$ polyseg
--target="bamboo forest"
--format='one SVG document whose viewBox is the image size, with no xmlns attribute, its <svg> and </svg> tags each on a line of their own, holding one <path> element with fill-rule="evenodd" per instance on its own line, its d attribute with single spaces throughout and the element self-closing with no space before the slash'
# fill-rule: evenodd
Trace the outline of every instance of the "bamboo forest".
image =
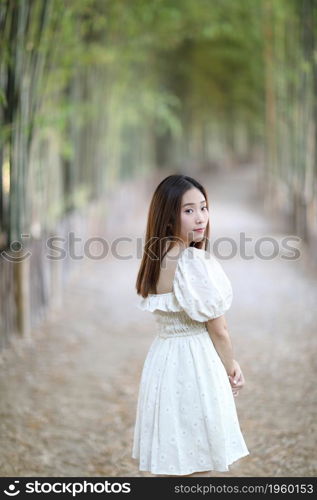
<svg viewBox="0 0 317 500">
<path fill-rule="evenodd" d="M 162 342 L 162 356 L 179 341 L 157 339 L 165 313 L 148 314 L 140 309 L 136 283 L 143 277 L 142 289 L 159 276 L 144 260 L 147 236 L 160 238 L 171 207 L 180 207 L 166 194 L 152 197 L 159 184 L 169 176 L 182 176 L 182 183 L 196 181 L 208 192 L 209 238 L 212 252 L 229 278 L 234 296 L 226 317 L 234 354 L 246 382 L 236 395 L 226 378 L 225 388 L 234 402 L 249 455 L 230 463 L 230 469 L 192 465 L 190 471 L 210 477 L 317 477 L 316 441 L 317 305 L 317 0 L 0 0 L 0 476 L 64 476 L 151 477 L 165 468 L 157 450 L 160 467 L 155 468 L 154 438 L 147 456 L 151 456 L 151 466 L 131 456 L 138 397 L 141 409 L 141 373 L 145 379 L 145 360 L 152 342 Z M 226 363 L 208 326 L 216 322 L 204 323 L 221 375 Z M 173 292 L 165 282 L 150 300 L 167 298 Z M 189 219 L 198 239 L 196 212 L 183 214 Z M 177 315 L 179 296 L 174 297 L 172 312 Z M 165 397 L 161 384 L 155 397 Z M 146 442 L 146 432 L 141 440 L 141 452 Z M 173 461 L 170 471 L 179 470 Z"/>
</svg>

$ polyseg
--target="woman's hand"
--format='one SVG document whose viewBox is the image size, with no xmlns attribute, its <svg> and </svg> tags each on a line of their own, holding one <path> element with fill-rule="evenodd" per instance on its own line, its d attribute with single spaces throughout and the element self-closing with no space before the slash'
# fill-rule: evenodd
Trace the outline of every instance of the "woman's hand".
<svg viewBox="0 0 317 500">
<path fill-rule="evenodd" d="M 239 391 L 245 384 L 245 379 L 241 370 L 240 366 L 236 360 L 234 360 L 234 372 L 230 375 L 228 376 L 229 378 L 230 383 L 232 387 L 233 395 L 238 397 Z"/>
</svg>

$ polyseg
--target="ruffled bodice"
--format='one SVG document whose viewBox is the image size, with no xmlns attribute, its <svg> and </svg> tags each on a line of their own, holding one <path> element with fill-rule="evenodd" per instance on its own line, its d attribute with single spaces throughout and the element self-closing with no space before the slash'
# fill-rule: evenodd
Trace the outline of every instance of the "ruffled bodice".
<svg viewBox="0 0 317 500">
<path fill-rule="evenodd" d="M 193 335 L 202 333 L 207 332 L 206 323 L 199 322 L 194 320 L 189 317 L 185 311 L 172 312 L 168 313 L 157 309 L 154 313 L 155 314 L 156 322 L 157 333 L 160 338 L 181 337 L 189 335 Z"/>
<path fill-rule="evenodd" d="M 225 313 L 231 306 L 233 295 L 231 284 L 220 263 L 207 251 L 193 247 L 188 247 L 179 254 L 173 282 L 173 291 L 162 294 L 150 294 L 145 298 L 141 298 L 138 307 L 142 310 L 155 313 L 156 320 L 159 336 L 164 337 L 190 334 L 206 331 L 206 322 L 210 319 L 214 319 Z"/>
</svg>

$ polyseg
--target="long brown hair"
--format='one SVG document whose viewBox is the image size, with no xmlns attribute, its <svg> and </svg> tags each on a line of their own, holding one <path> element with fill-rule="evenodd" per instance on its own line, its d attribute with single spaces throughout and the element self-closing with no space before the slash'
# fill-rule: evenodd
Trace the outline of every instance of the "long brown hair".
<svg viewBox="0 0 317 500">
<path fill-rule="evenodd" d="M 156 285 L 159 277 L 162 260 L 167 252 L 176 245 L 175 241 L 179 241 L 180 227 L 181 199 L 183 195 L 186 191 L 195 187 L 200 190 L 205 198 L 208 211 L 209 209 L 208 198 L 205 189 L 197 180 L 185 175 L 174 174 L 167 177 L 160 182 L 155 191 L 152 198 L 149 209 L 146 230 L 145 242 L 143 255 L 136 282 L 137 294 L 147 297 L 154 289 L 156 293 Z M 208 220 L 204 238 L 197 242 L 191 241 L 190 246 L 207 249 L 209 238 L 209 220 Z M 162 256 L 162 244 L 168 247 Z"/>
</svg>

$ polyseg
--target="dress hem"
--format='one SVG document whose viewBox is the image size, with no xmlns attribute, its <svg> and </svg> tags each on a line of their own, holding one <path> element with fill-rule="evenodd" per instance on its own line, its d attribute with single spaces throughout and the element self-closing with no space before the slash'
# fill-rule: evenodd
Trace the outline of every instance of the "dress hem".
<svg viewBox="0 0 317 500">
<path fill-rule="evenodd" d="M 161 470 L 154 469 L 144 468 L 143 469 L 140 465 L 139 467 L 139 471 L 144 472 L 149 472 L 153 474 L 164 474 L 173 476 L 178 475 L 186 475 L 191 474 L 197 472 L 204 472 L 208 471 L 223 472 L 230 472 L 229 468 L 228 467 L 238 460 L 247 456 L 251 454 L 247 451 L 241 455 L 241 454 L 232 459 L 232 457 L 226 466 L 221 468 L 215 468 L 211 465 L 206 468 L 202 468 L 199 466 L 197 466 L 197 469 L 192 469 L 188 471 L 177 473 L 172 474 L 168 472 Z M 132 459 L 139 460 L 139 457 L 132 455 Z"/>
</svg>

